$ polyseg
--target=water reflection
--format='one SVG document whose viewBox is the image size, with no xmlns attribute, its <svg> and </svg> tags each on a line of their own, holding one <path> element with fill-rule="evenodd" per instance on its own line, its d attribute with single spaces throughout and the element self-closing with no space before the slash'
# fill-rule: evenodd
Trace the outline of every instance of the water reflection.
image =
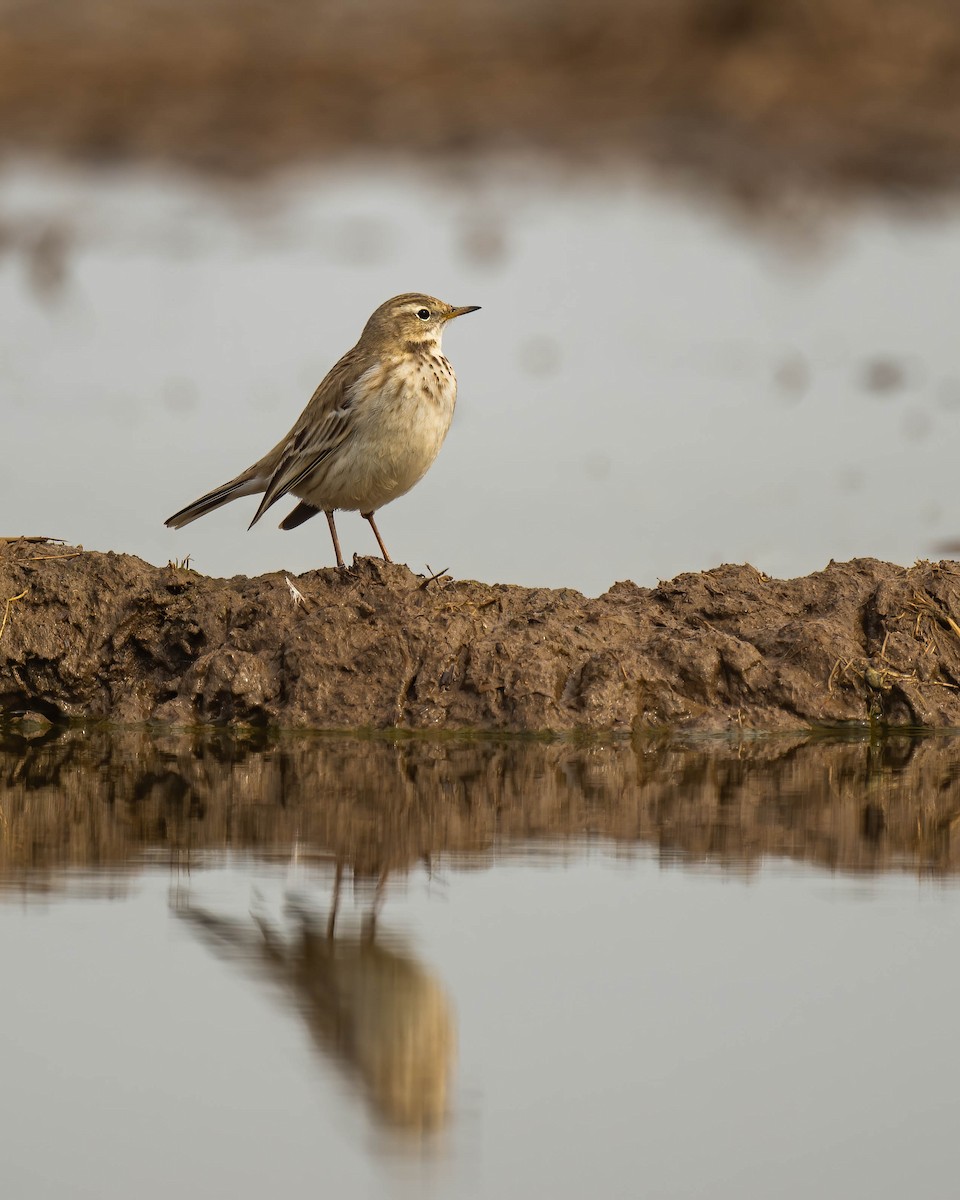
<svg viewBox="0 0 960 1200">
<path fill-rule="evenodd" d="M 3 1128 L 10 1130 L 10 1195 L 131 1195 L 151 1160 L 150 1196 L 171 1195 L 187 1171 L 200 1190 L 242 1198 L 272 1190 L 315 1191 L 319 1161 L 326 1189 L 343 1195 L 576 1196 L 634 1178 L 639 1144 L 650 1195 L 813 1195 L 824 1176 L 860 1179 L 871 1196 L 905 1195 L 923 1162 L 923 1194 L 949 1194 L 951 1130 L 955 1127 L 956 887 L 940 883 L 958 868 L 960 737 L 663 742 L 259 736 L 141 730 L 59 732 L 21 726 L 0 734 L 0 932 L 4 953 Z M 111 1169 L 103 1183 L 103 1122 L 111 1127 Z M 158 1127 L 178 1153 L 155 1157 Z M 876 873 L 925 873 L 935 886 Z M 429 885 L 439 869 L 445 884 L 442 905 Z M 823 867 L 862 875 L 827 881 Z M 750 886 L 729 886 L 731 873 L 750 874 Z M 784 860 L 816 865 L 814 871 L 783 868 Z"/>
<path fill-rule="evenodd" d="M 179 918 L 188 923 L 214 952 L 242 962 L 250 979 L 272 981 L 300 1012 L 316 1047 L 362 1085 L 377 1116 L 404 1134 L 419 1134 L 439 1128 L 449 1115 L 448 1094 L 456 1047 L 455 1026 L 451 1005 L 442 987 L 408 949 L 397 944 L 385 946 L 376 937 L 376 906 L 369 912 L 360 931 L 336 933 L 337 905 L 344 870 L 338 863 L 333 899 L 328 916 L 312 909 L 306 900 L 288 900 L 286 928 L 256 910 L 246 922 L 226 917 L 194 904 L 187 893 L 177 890 L 174 911 Z"/>
<path fill-rule="evenodd" d="M 9 729 L 0 742 L 0 884 L 45 887 L 58 869 L 133 864 L 146 854 L 189 867 L 230 849 L 284 861 L 295 843 L 305 859 L 335 860 L 358 878 L 379 882 L 440 856 L 455 864 L 487 865 L 495 855 L 529 853 L 536 844 L 574 848 L 599 842 L 619 853 L 654 853 L 663 862 L 751 870 L 767 855 L 783 856 L 846 871 L 905 869 L 941 873 L 960 869 L 960 853 L 954 833 L 960 823 L 960 739 L 954 736 L 829 739 L 809 737 L 687 743 L 615 740 L 582 742 L 485 739 L 362 738 L 347 736 L 241 736 L 225 732 L 75 731 L 31 737 Z"/>
</svg>

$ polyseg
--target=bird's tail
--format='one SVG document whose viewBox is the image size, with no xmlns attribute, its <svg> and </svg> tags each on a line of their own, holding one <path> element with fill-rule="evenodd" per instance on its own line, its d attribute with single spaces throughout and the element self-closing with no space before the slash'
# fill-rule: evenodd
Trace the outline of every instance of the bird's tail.
<svg viewBox="0 0 960 1200">
<path fill-rule="evenodd" d="M 259 474 L 252 474 L 249 469 L 229 482 L 209 492 L 185 507 L 166 520 L 165 526 L 177 529 L 229 502 L 240 497 L 265 491 L 267 480 Z"/>
</svg>

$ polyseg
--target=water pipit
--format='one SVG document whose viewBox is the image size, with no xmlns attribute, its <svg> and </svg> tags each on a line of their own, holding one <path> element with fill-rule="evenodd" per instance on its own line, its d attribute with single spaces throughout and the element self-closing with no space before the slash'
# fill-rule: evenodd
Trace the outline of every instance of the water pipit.
<svg viewBox="0 0 960 1200">
<path fill-rule="evenodd" d="M 441 351 L 442 334 L 448 320 L 478 310 L 478 306 L 455 307 L 428 295 L 409 293 L 389 299 L 372 313 L 357 343 L 326 375 L 290 432 L 273 449 L 237 477 L 196 500 L 164 522 L 176 529 L 238 497 L 260 493 L 264 495 L 249 527 L 256 523 L 268 508 L 289 493 L 300 501 L 280 524 L 280 529 L 291 530 L 323 510 L 326 516 L 339 567 L 345 567 L 333 515 L 336 510 L 359 511 L 370 524 L 386 562 L 391 560 L 374 520 L 375 511 L 411 490 L 432 464 L 450 427 L 458 389 L 453 369 Z"/>
</svg>

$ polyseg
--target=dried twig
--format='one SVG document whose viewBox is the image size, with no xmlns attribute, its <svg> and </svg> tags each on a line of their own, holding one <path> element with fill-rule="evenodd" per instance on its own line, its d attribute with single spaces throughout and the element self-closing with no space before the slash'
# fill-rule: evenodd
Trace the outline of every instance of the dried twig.
<svg viewBox="0 0 960 1200">
<path fill-rule="evenodd" d="M 444 568 L 439 571 L 432 574 L 419 585 L 419 590 L 426 590 L 431 583 L 438 580 L 441 580 L 449 568 Z M 427 563 L 427 570 L 429 571 L 433 569 Z"/>
<path fill-rule="evenodd" d="M 919 613 L 925 613 L 949 628 L 956 636 L 960 639 L 960 625 L 953 617 L 945 605 L 938 604 L 926 593 L 918 591 L 914 593 L 913 604 Z"/>
<path fill-rule="evenodd" d="M 284 578 L 289 590 L 295 605 L 304 608 L 305 611 L 310 611 L 310 606 L 305 598 L 289 577 L 285 575 Z"/>
<path fill-rule="evenodd" d="M 0 543 L 5 544 L 14 544 L 18 543 L 33 544 L 46 544 L 44 543 L 66 544 L 65 539 L 34 535 L 21 535 L 17 536 L 0 536 Z"/>
<path fill-rule="evenodd" d="M 848 670 L 853 666 L 853 660 L 844 660 L 838 657 L 829 675 L 827 685 L 828 692 L 833 692 L 833 687 L 835 679 L 839 677 L 846 680 Z"/>
<path fill-rule="evenodd" d="M 0 640 L 5 630 L 9 616 L 10 610 L 13 604 L 25 597 L 29 589 L 27 588 L 18 595 L 7 598 L 5 602 L 5 607 L 2 621 L 0 621 Z"/>
</svg>

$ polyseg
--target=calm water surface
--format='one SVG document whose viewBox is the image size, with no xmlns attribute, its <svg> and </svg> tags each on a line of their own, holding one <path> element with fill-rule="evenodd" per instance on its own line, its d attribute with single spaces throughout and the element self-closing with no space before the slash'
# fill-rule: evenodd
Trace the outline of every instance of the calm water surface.
<svg viewBox="0 0 960 1200">
<path fill-rule="evenodd" d="M 395 559 L 464 577 L 602 592 L 620 578 L 650 585 L 684 571 L 744 560 L 776 577 L 803 574 L 836 560 L 867 554 L 909 565 L 960 540 L 956 455 L 960 437 L 960 374 L 954 313 L 960 261 L 960 221 L 954 211 L 912 219 L 889 210 L 863 209 L 796 221 L 784 231 L 686 194 L 658 190 L 631 172 L 567 171 L 496 161 L 432 174 L 382 164 L 306 172 L 267 184 L 217 188 L 158 171 L 90 173 L 13 163 L 0 173 L 0 379 L 7 455 L 0 483 L 4 535 L 45 534 L 97 549 L 126 550 L 158 564 L 190 555 L 195 568 L 212 576 L 313 569 L 331 562 L 328 534 L 314 522 L 284 534 L 269 520 L 246 532 L 257 501 L 239 501 L 180 532 L 163 528 L 166 516 L 255 461 L 289 429 L 323 375 L 351 344 L 376 304 L 401 291 L 422 290 L 483 309 L 450 329 L 443 344 L 461 380 L 457 414 L 441 456 L 421 484 L 383 513 L 379 525 Z M 369 528 L 354 514 L 342 515 L 340 533 L 347 556 L 376 550 Z M 56 486 L 37 487 L 36 462 Z"/>
<path fill-rule="evenodd" d="M 436 1196 L 890 1196 L 947 1194 L 954 1178 L 960 988 L 957 827 L 960 822 L 960 739 L 706 741 L 688 744 L 289 737 L 276 740 L 82 730 L 44 738 L 7 734 L 0 745 L 0 942 L 3 948 L 0 1109 L 6 1194 L 19 1197 L 313 1194 Z"/>
</svg>

